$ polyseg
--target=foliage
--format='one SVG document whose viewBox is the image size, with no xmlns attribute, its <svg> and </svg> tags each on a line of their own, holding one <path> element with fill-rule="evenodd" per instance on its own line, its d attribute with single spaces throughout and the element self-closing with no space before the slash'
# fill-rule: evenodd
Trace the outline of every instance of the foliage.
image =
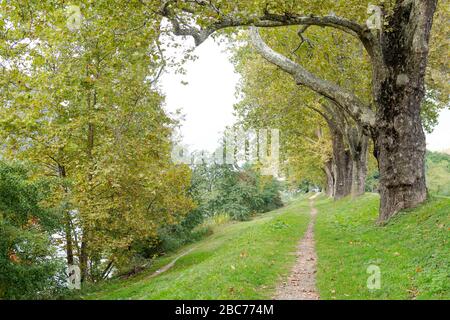
<svg viewBox="0 0 450 320">
<path fill-rule="evenodd" d="M 156 244 L 147 245 L 146 247 L 142 248 L 141 253 L 145 258 L 151 258 L 156 255 L 165 254 L 176 250 L 185 245 L 199 240 L 209 233 L 209 229 L 199 228 L 198 227 L 204 220 L 204 215 L 202 211 L 197 208 L 195 208 L 186 215 L 178 224 L 166 225 L 160 228 L 158 232 L 158 240 Z"/>
<path fill-rule="evenodd" d="M 232 220 L 229 214 L 223 213 L 224 214 L 219 214 L 206 218 L 204 222 L 200 225 L 201 228 L 212 229 L 218 226 L 220 226 L 228 223 Z"/>
<path fill-rule="evenodd" d="M 445 106 L 439 99 L 438 95 L 441 94 L 435 90 L 427 90 L 424 98 L 422 102 L 421 114 L 422 122 L 424 129 L 427 133 L 432 133 L 434 128 L 438 123 L 439 113 Z"/>
<path fill-rule="evenodd" d="M 49 185 L 46 181 L 33 179 L 31 170 L 23 164 L 15 163 L 8 163 L 2 160 L 0 164 L 0 292 L 0 299 L 30 299 L 45 295 L 46 292 L 54 291 L 58 284 L 58 278 L 62 265 L 56 254 L 55 240 L 51 235 L 62 226 L 57 211 L 46 208 L 44 203 L 48 198 Z"/>
<path fill-rule="evenodd" d="M 6 158 L 28 159 L 39 166 L 39 176 L 56 176 L 59 180 L 59 188 L 55 188 L 51 199 L 55 205 L 64 204 L 66 250 L 73 251 L 74 260 L 80 264 L 84 274 L 94 281 L 100 279 L 110 262 L 114 263 L 115 270 L 125 269 L 135 254 L 134 248 L 140 246 L 140 242 L 155 243 L 161 227 L 178 223 L 194 206 L 187 193 L 190 181 L 190 170 L 185 166 L 175 166 L 170 159 L 172 129 L 175 123 L 162 110 L 163 98 L 154 85 L 164 64 L 159 43 L 161 16 L 149 14 L 150 7 L 142 11 L 142 4 L 135 2 L 124 4 L 120 10 L 112 10 L 110 1 L 82 1 L 78 4 L 82 14 L 81 24 L 74 29 L 69 27 L 65 3 L 59 2 L 30 2 L 25 7 L 13 1 L 1 4 L 2 16 L 9 23 L 2 26 L 0 57 L 4 72 L 1 84 L 0 131 Z"/>
<path fill-rule="evenodd" d="M 325 165 L 331 158 L 331 146 L 330 135 L 327 124 L 320 112 L 324 113 L 321 106 L 325 100 L 307 88 L 301 88 L 286 74 L 276 67 L 266 62 L 253 50 L 250 44 L 234 47 L 234 60 L 237 70 L 243 77 L 239 90 L 242 96 L 242 101 L 235 108 L 244 126 L 254 128 L 262 128 L 266 127 L 279 128 L 281 133 L 281 155 L 284 173 L 295 186 L 303 180 L 308 180 L 317 185 L 326 186 L 324 170 Z M 297 29 L 292 27 L 265 31 L 265 39 L 276 50 L 295 60 L 307 65 L 309 70 L 358 92 L 362 96 L 369 100 L 370 76 L 366 56 L 362 54 L 363 50 L 352 38 L 326 29 L 307 29 L 299 38 Z M 355 81 L 348 81 L 349 77 Z"/>
<path fill-rule="evenodd" d="M 373 174 L 368 175 L 367 180 L 366 178 L 365 190 L 368 192 L 378 192 L 379 182 L 380 175 L 379 174 L 378 170 L 375 171 L 371 173 Z"/>
<path fill-rule="evenodd" d="M 311 181 L 307 180 L 303 180 L 299 183 L 298 187 L 296 191 L 300 192 L 305 194 L 310 192 L 317 187 L 315 184 L 311 183 Z"/>
<path fill-rule="evenodd" d="M 281 186 L 277 180 L 271 176 L 262 176 L 257 169 L 247 164 L 241 168 L 235 167 L 231 165 L 221 165 L 215 164 L 209 165 L 204 164 L 196 166 L 193 173 L 196 181 L 197 194 L 202 195 L 198 206 L 202 208 L 204 216 L 210 216 L 224 213 L 229 214 L 232 219 L 239 220 L 248 220 L 252 214 L 266 212 L 282 206 L 280 191 Z"/>
<path fill-rule="evenodd" d="M 253 214 L 265 212 L 275 209 L 283 205 L 280 194 L 281 184 L 272 177 L 260 175 L 258 170 L 250 165 L 246 165 L 241 168 L 228 165 L 209 164 L 204 163 L 193 166 L 191 182 L 189 193 L 196 207 L 176 223 L 168 225 L 162 225 L 158 230 L 156 239 L 138 244 L 134 247 L 135 254 L 142 259 L 150 259 L 157 255 L 166 254 L 174 251 L 183 246 L 196 241 L 211 233 L 211 227 L 221 220 L 220 224 L 229 219 L 240 220 L 248 220 Z"/>
</svg>

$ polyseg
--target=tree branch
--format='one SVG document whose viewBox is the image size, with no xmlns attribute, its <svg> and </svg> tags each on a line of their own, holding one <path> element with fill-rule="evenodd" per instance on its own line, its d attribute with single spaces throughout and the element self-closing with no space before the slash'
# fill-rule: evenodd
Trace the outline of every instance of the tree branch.
<svg viewBox="0 0 450 320">
<path fill-rule="evenodd" d="M 317 108 L 313 107 L 309 105 L 307 107 L 312 110 L 319 114 L 320 116 L 326 120 L 326 122 L 330 122 L 331 120 L 331 118 L 325 113 Z"/>
<path fill-rule="evenodd" d="M 339 29 L 360 39 L 372 58 L 377 62 L 379 61 L 379 41 L 366 26 L 342 17 L 331 15 L 326 16 L 300 15 L 290 13 L 282 14 L 274 14 L 265 9 L 263 14 L 247 18 L 235 17 L 221 12 L 219 8 L 212 5 L 211 1 L 199 0 L 186 0 L 182 1 L 170 0 L 164 0 L 159 13 L 171 21 L 175 35 L 184 36 L 193 36 L 196 47 L 204 42 L 210 35 L 219 30 L 231 27 L 250 26 L 252 41 L 259 53 L 267 60 L 293 76 L 297 84 L 306 86 L 316 92 L 329 99 L 345 110 L 353 119 L 366 129 L 371 130 L 375 122 L 375 115 L 373 111 L 362 103 L 353 93 L 340 87 L 336 84 L 319 78 L 288 58 L 272 50 L 261 38 L 256 27 L 277 27 L 299 25 L 306 27 L 312 25 Z M 208 7 L 214 14 L 220 17 L 205 27 L 192 27 L 189 23 L 181 24 L 177 15 L 171 5 L 176 3 L 189 6 L 179 8 L 183 14 L 192 15 L 196 13 L 195 6 Z"/>
<path fill-rule="evenodd" d="M 168 19 L 173 25 L 175 35 L 193 37 L 197 46 L 204 42 L 211 34 L 222 29 L 233 27 L 245 26 L 268 27 L 278 27 L 299 25 L 307 27 L 310 26 L 333 27 L 349 34 L 359 39 L 363 44 L 371 57 L 378 59 L 377 48 L 379 41 L 371 32 L 367 26 L 345 18 L 334 15 L 321 16 L 309 15 L 301 15 L 293 13 L 278 14 L 270 13 L 266 8 L 263 14 L 258 15 L 254 15 L 248 18 L 234 17 L 231 15 L 221 12 L 219 8 L 210 1 L 200 0 L 185 0 L 180 3 L 187 4 L 190 6 L 179 9 L 184 13 L 195 14 L 195 6 L 202 7 L 209 7 L 211 11 L 214 15 L 219 16 L 216 21 L 203 28 L 196 28 L 189 26 L 181 27 L 176 14 L 170 5 L 181 2 L 174 0 L 164 0 L 159 12 Z"/>
<path fill-rule="evenodd" d="M 300 65 L 270 48 L 261 37 L 256 27 L 250 27 L 251 39 L 253 44 L 258 52 L 268 61 L 277 66 L 284 71 L 292 75 L 297 84 L 306 86 L 317 93 L 329 99 L 345 110 L 352 118 L 364 127 L 368 128 L 372 128 L 375 123 L 375 115 L 373 111 L 362 103 L 354 94 L 332 82 L 318 78 Z"/>
</svg>

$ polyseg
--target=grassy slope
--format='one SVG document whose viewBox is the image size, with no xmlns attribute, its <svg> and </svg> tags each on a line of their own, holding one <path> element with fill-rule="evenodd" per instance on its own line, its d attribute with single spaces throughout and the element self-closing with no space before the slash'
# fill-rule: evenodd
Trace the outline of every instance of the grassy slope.
<svg viewBox="0 0 450 320">
<path fill-rule="evenodd" d="M 438 194 L 446 196 L 450 196 L 450 155 L 442 153 L 436 152 L 427 152 L 426 165 L 427 186 L 432 194 Z"/>
<path fill-rule="evenodd" d="M 155 264 L 151 269 L 129 280 L 113 280 L 96 288 L 95 292 L 84 295 L 85 299 L 264 299 L 270 298 L 281 275 L 287 274 L 295 260 L 295 255 L 291 254 L 296 248 L 298 242 L 306 229 L 309 219 L 309 207 L 307 201 L 297 201 L 287 207 L 268 213 L 248 222 L 233 223 L 218 227 L 212 236 L 185 248 L 175 254 L 157 260 Z M 192 252 L 178 260 L 173 268 L 155 278 L 147 279 L 150 274 L 190 248 L 194 248 Z"/>
<path fill-rule="evenodd" d="M 387 226 L 375 226 L 379 201 L 377 195 L 369 194 L 355 201 L 344 199 L 338 202 L 322 199 L 317 202 L 319 214 L 316 226 L 316 243 L 318 254 L 318 287 L 322 299 L 450 299 L 450 245 L 449 241 L 450 213 L 450 198 L 433 198 L 420 207 L 400 214 L 392 219 Z M 368 275 L 365 270 L 371 264 L 379 266 L 381 270 L 381 289 L 370 291 L 366 285 Z"/>
<path fill-rule="evenodd" d="M 319 212 L 316 225 L 316 246 L 319 258 L 318 263 L 317 285 L 322 299 L 450 299 L 450 245 L 449 241 L 450 213 L 450 198 L 434 198 L 418 208 L 398 215 L 386 226 L 376 226 L 379 197 L 374 194 L 368 194 L 356 200 L 344 199 L 336 202 L 321 197 L 315 202 Z M 217 227 L 213 235 L 185 248 L 174 254 L 158 259 L 150 270 L 128 280 L 113 280 L 95 288 L 95 292 L 84 295 L 88 299 L 259 299 L 270 298 L 279 279 L 287 275 L 295 259 L 294 251 L 306 228 L 309 218 L 309 206 L 306 200 L 298 200 L 287 207 L 261 216 L 249 222 L 233 223 Z M 365 270 L 371 263 L 381 268 L 381 289 L 370 291 L 366 286 L 368 275 Z M 178 260 L 173 268 L 159 276 L 149 279 L 150 274 L 190 248 L 195 248 L 192 252 Z"/>
</svg>

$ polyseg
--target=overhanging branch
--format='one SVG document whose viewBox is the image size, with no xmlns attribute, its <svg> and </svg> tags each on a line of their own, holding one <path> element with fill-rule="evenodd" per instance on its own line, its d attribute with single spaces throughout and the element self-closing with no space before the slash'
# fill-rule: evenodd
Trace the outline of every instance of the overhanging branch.
<svg viewBox="0 0 450 320">
<path fill-rule="evenodd" d="M 373 49 L 377 46 L 377 40 L 367 27 L 367 26 L 345 18 L 334 15 L 321 16 L 309 15 L 301 15 L 293 13 L 278 14 L 270 13 L 266 8 L 263 13 L 259 15 L 255 15 L 248 18 L 237 17 L 223 12 L 211 1 L 199 0 L 164 0 L 159 12 L 168 19 L 173 24 L 175 34 L 181 36 L 190 36 L 194 38 L 196 46 L 200 45 L 213 33 L 222 29 L 233 27 L 245 26 L 268 27 L 274 27 L 293 26 L 297 25 L 304 26 L 316 26 L 336 28 L 357 38 L 362 42 L 368 52 L 372 57 L 377 49 Z M 209 8 L 212 14 L 217 17 L 214 21 L 210 24 L 202 28 L 196 28 L 189 26 L 180 27 L 177 14 L 172 7 L 173 4 L 182 5 L 179 9 L 179 15 L 188 14 L 195 14 L 197 8 Z"/>
<path fill-rule="evenodd" d="M 257 51 L 269 62 L 277 66 L 284 71 L 292 75 L 297 84 L 306 86 L 317 93 L 329 99 L 341 107 L 357 122 L 364 127 L 371 128 L 375 123 L 375 115 L 371 109 L 363 104 L 354 94 L 332 82 L 319 78 L 307 70 L 297 63 L 291 60 L 285 56 L 275 51 L 267 45 L 261 37 L 256 27 L 250 27 L 251 40 Z"/>
</svg>

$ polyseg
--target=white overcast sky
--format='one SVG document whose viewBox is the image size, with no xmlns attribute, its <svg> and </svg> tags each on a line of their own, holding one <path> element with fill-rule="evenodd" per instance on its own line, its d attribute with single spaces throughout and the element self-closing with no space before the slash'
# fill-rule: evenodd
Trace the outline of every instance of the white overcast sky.
<svg viewBox="0 0 450 320">
<path fill-rule="evenodd" d="M 229 53 L 225 52 L 225 46 L 220 44 L 210 38 L 200 46 L 195 49 L 194 53 L 198 56 L 197 60 L 188 62 L 185 66 L 187 72 L 185 75 L 177 74 L 169 70 L 161 77 L 161 88 L 166 96 L 166 109 L 172 113 L 179 108 L 186 117 L 182 124 L 181 133 L 183 137 L 183 143 L 187 144 L 190 150 L 207 150 L 211 152 L 215 150 L 222 133 L 227 125 L 234 123 L 233 106 L 237 100 L 235 96 L 236 86 L 239 80 L 239 75 L 234 72 L 234 68 L 229 59 Z M 439 124 L 432 134 L 427 134 L 427 149 L 434 151 L 439 151 L 450 149 L 450 110 L 445 110 L 440 113 Z M 188 85 L 183 85 L 181 81 L 187 81 Z"/>
<path fill-rule="evenodd" d="M 210 38 L 194 50 L 194 54 L 199 58 L 194 61 L 190 61 L 184 66 L 186 74 L 177 74 L 170 70 L 161 77 L 161 88 L 166 97 L 166 110 L 173 112 L 180 108 L 185 117 L 181 131 L 184 143 L 188 145 L 190 150 L 206 150 L 213 152 L 217 147 L 225 127 L 234 123 L 233 106 L 237 101 L 235 96 L 236 86 L 240 77 L 234 71 L 234 67 L 229 60 L 229 54 L 225 52 L 225 45 L 220 45 Z M 189 84 L 182 84 L 182 80 Z"/>
</svg>

